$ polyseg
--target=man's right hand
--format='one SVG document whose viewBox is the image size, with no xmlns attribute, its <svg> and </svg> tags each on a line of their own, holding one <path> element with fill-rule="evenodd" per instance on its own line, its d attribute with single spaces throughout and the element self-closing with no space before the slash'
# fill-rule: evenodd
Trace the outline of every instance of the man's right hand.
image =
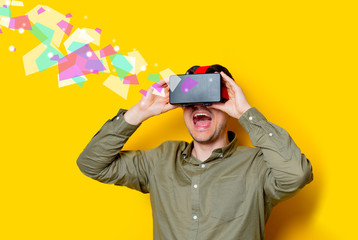
<svg viewBox="0 0 358 240">
<path fill-rule="evenodd" d="M 171 105 L 169 102 L 169 87 L 165 81 L 162 80 L 158 83 L 163 86 L 165 95 L 165 97 L 160 96 L 153 93 L 154 88 L 151 86 L 147 91 L 146 96 L 142 96 L 141 100 L 137 104 L 132 107 L 124 114 L 124 118 L 126 122 L 132 125 L 138 125 L 147 119 L 153 116 L 161 114 L 173 109 L 174 109 L 180 106 L 176 105 Z"/>
</svg>

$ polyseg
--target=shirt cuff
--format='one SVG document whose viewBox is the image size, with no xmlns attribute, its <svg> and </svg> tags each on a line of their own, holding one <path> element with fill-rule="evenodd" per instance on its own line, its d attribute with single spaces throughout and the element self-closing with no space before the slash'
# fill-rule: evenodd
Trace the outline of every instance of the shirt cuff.
<svg viewBox="0 0 358 240">
<path fill-rule="evenodd" d="M 113 130 L 115 134 L 125 136 L 131 136 L 141 124 L 137 125 L 132 125 L 125 121 L 124 116 L 124 114 L 129 110 L 124 109 L 120 109 L 116 115 L 110 120 L 112 124 Z"/>
<path fill-rule="evenodd" d="M 244 112 L 244 114 L 242 114 L 238 120 L 239 120 L 239 122 L 246 131 L 249 132 L 256 126 L 254 125 L 258 125 L 259 122 L 263 121 L 267 121 L 267 120 L 264 115 L 260 112 L 254 107 L 251 107 L 251 108 Z"/>
</svg>

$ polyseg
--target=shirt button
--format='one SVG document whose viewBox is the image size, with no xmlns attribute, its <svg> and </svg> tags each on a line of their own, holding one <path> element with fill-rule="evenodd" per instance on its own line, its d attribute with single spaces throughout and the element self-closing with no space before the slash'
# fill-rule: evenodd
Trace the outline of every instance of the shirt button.
<svg viewBox="0 0 358 240">
<path fill-rule="evenodd" d="M 195 215 L 193 217 L 194 220 L 197 220 L 198 217 Z"/>
<path fill-rule="evenodd" d="M 195 184 L 192 186 L 196 189 L 198 186 L 199 185 Z"/>
<path fill-rule="evenodd" d="M 205 164 L 201 164 L 201 168 L 205 168 Z"/>
<path fill-rule="evenodd" d="M 250 122 L 253 118 L 251 115 L 249 118 Z"/>
<path fill-rule="evenodd" d="M 270 133 L 269 132 L 269 136 L 272 136 L 274 134 Z"/>
<path fill-rule="evenodd" d="M 116 120 L 119 120 L 119 116 L 118 117 L 117 115 Z"/>
</svg>

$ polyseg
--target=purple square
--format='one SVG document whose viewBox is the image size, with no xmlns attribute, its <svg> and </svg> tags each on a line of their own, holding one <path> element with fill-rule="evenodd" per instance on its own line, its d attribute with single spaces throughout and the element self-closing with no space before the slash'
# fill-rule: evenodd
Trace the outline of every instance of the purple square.
<svg viewBox="0 0 358 240">
<path fill-rule="evenodd" d="M 188 92 L 188 91 L 198 84 L 199 83 L 190 77 L 187 77 L 183 83 L 182 83 L 180 87 L 183 93 L 184 94 Z"/>
<path fill-rule="evenodd" d="M 38 15 L 44 12 L 45 12 L 45 8 L 44 10 L 41 6 L 40 10 L 39 8 L 37 12 L 38 14 Z"/>
</svg>

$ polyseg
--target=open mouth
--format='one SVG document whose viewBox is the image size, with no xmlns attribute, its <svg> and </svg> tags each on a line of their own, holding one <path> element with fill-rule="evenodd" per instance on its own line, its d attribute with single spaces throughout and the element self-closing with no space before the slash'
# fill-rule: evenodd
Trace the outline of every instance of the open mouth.
<svg viewBox="0 0 358 240">
<path fill-rule="evenodd" d="M 211 114 L 206 111 L 195 111 L 193 115 L 193 119 L 194 127 L 198 129 L 206 129 L 210 127 L 212 119 L 211 116 Z"/>
</svg>

